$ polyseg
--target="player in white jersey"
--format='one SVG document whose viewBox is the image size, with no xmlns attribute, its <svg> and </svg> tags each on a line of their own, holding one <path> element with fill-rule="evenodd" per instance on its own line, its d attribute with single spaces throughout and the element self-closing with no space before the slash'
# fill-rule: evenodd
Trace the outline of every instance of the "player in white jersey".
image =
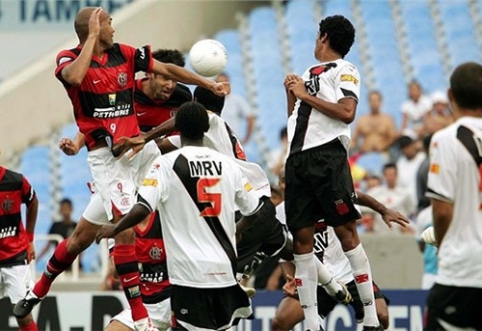
<svg viewBox="0 0 482 331">
<path fill-rule="evenodd" d="M 364 305 L 364 330 L 378 330 L 379 326 L 375 308 L 370 265 L 357 233 L 356 220 L 361 217 L 354 205 L 355 192 L 347 159 L 347 150 L 350 143 L 350 135 L 349 124 L 354 121 L 360 90 L 360 78 L 356 67 L 343 59 L 353 44 L 355 36 L 355 29 L 349 20 L 342 16 L 337 15 L 325 18 L 320 22 L 318 34 L 316 38 L 315 56 L 319 63 L 308 68 L 302 77 L 289 74 L 285 79 L 289 117 L 288 124 L 289 154 L 286 165 L 286 202 L 285 206 L 288 226 L 293 235 L 293 243 L 298 291 L 304 311 L 306 327 L 311 330 L 318 330 L 317 301 L 316 295 L 317 279 L 317 270 L 316 259 L 313 253 L 313 236 L 316 222 L 321 219 L 325 219 L 329 226 L 333 226 L 351 266 L 361 300 Z M 326 268 L 321 267 L 318 273 L 322 275 L 322 283 L 330 294 L 342 293 L 342 287 L 334 281 Z"/>
<path fill-rule="evenodd" d="M 433 222 L 436 240 L 439 246 L 438 259 L 439 257 L 438 273 L 435 283 L 430 292 L 427 300 L 428 316 L 425 330 L 482 330 L 482 316 L 480 306 L 482 295 L 482 92 L 482 65 L 475 63 L 465 63 L 458 66 L 451 75 L 448 95 L 455 120 L 453 124 L 435 133 L 430 146 L 430 163 L 427 194 L 431 199 L 433 207 Z"/>
<path fill-rule="evenodd" d="M 349 304 L 354 308 L 356 320 L 361 321 L 364 315 L 363 305 L 356 287 L 349 261 L 345 255 L 332 227 L 327 225 L 323 219 L 315 224 L 314 243 L 314 252 L 317 258 L 323 263 L 334 278 L 345 283 L 353 298 Z M 294 275 L 294 265 L 287 261 L 280 261 L 284 273 L 288 279 L 284 287 L 285 296 L 280 303 L 272 322 L 272 330 L 276 331 L 289 330 L 305 318 L 296 291 L 296 285 L 291 276 Z M 371 208 L 379 212 L 387 226 L 391 228 L 391 223 L 396 223 L 404 227 L 409 223 L 408 219 L 398 212 L 388 209 L 376 199 L 357 191 L 357 203 Z M 373 286 L 377 315 L 380 323 L 386 330 L 389 325 L 388 310 L 387 306 L 388 301 L 374 282 Z M 317 286 L 318 314 L 324 318 L 331 312 L 338 302 L 333 298 L 329 296 L 322 286 Z M 277 218 L 283 223 L 287 222 L 284 208 L 284 201 L 276 208 Z M 285 188 L 285 178 L 283 169 L 279 176 L 279 186 L 283 193 Z"/>
<path fill-rule="evenodd" d="M 182 104 L 175 116 L 175 125 L 181 134 L 182 148 L 157 159 L 138 192 L 138 202 L 129 213 L 118 224 L 103 227 L 98 233 L 97 241 L 105 237 L 110 237 L 140 222 L 155 209 L 159 209 L 164 238 L 170 281 L 173 286 L 171 296 L 171 304 L 174 319 L 173 330 L 225 330 L 235 324 L 237 318 L 246 318 L 252 313 L 247 295 L 238 285 L 235 276 L 236 260 L 235 231 L 240 229 L 239 223 L 247 226 L 256 221 L 261 204 L 257 196 L 235 162 L 231 159 L 209 148 L 202 146 L 204 133 L 209 129 L 209 122 L 206 110 L 202 105 L 196 102 Z M 237 225 L 233 219 L 236 207 L 245 216 Z"/>
</svg>

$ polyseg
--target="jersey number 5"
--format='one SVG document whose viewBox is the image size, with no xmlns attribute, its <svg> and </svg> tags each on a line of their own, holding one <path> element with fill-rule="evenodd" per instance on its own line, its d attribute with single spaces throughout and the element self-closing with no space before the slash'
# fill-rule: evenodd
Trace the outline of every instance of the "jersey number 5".
<svg viewBox="0 0 482 331">
<path fill-rule="evenodd" d="M 214 187 L 220 180 L 219 178 L 200 178 L 197 183 L 197 197 L 199 203 L 210 203 L 211 206 L 206 207 L 202 210 L 200 215 L 204 217 L 215 217 L 220 215 L 221 209 L 221 193 L 216 193 L 206 192 L 206 188 Z"/>
</svg>

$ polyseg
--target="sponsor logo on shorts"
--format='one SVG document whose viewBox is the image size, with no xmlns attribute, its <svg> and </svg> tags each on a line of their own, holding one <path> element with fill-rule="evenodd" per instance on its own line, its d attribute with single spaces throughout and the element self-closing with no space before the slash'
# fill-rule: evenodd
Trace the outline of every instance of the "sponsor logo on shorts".
<svg viewBox="0 0 482 331">
<path fill-rule="evenodd" d="M 180 311 L 180 313 L 184 315 L 188 314 L 188 309 L 182 308 Z"/>
<path fill-rule="evenodd" d="M 336 201 L 335 202 L 337 212 L 341 215 L 344 215 L 348 213 L 349 211 L 349 209 L 346 203 L 341 199 Z"/>
<path fill-rule="evenodd" d="M 120 202 L 121 205 L 124 206 L 129 206 L 130 204 L 130 198 L 128 197 L 123 197 Z"/>
</svg>

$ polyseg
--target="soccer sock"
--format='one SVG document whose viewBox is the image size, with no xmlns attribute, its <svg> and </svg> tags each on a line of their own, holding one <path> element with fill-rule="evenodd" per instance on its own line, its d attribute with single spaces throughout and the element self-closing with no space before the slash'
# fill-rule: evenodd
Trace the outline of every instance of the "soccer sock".
<svg viewBox="0 0 482 331">
<path fill-rule="evenodd" d="M 23 326 L 19 326 L 19 330 L 22 331 L 38 331 L 37 325 L 36 325 L 35 321 L 32 320 L 28 325 Z"/>
<path fill-rule="evenodd" d="M 114 246 L 113 257 L 117 272 L 126 297 L 130 306 L 133 320 L 136 321 L 149 317 L 147 311 L 143 304 L 140 289 L 140 275 L 134 245 L 129 245 L 123 244 Z"/>
<path fill-rule="evenodd" d="M 320 284 L 326 289 L 327 293 L 333 296 L 337 293 L 342 290 L 342 288 L 340 284 L 335 280 L 327 269 L 325 265 L 317 258 L 315 257 L 314 261 L 315 260 L 318 279 L 318 283 Z"/>
<path fill-rule="evenodd" d="M 53 282 L 57 276 L 71 266 L 73 262 L 78 255 L 76 254 L 71 254 L 67 252 L 67 245 L 68 239 L 65 239 L 58 245 L 48 263 L 44 272 L 39 280 L 35 285 L 32 291 L 34 295 L 40 298 L 45 297 L 49 290 Z"/>
<path fill-rule="evenodd" d="M 317 307 L 317 269 L 315 261 L 316 258 L 312 251 L 311 253 L 299 255 L 294 253 L 294 262 L 296 267 L 295 278 L 300 302 L 304 312 L 305 320 L 305 328 L 311 330 L 319 330 L 319 323 Z"/>
<path fill-rule="evenodd" d="M 372 279 L 370 265 L 365 252 L 361 244 L 360 243 L 357 247 L 350 251 L 345 252 L 345 254 L 349 260 L 359 295 L 364 308 L 364 325 L 369 326 L 378 326 L 379 322 L 377 316 L 374 296 Z"/>
</svg>

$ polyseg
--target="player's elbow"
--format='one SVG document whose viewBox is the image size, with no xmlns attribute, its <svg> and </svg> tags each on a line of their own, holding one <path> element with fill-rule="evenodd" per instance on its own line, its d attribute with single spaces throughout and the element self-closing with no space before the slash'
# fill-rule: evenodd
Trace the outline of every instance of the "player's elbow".
<svg viewBox="0 0 482 331">
<path fill-rule="evenodd" d="M 347 111 L 343 113 L 340 119 L 342 122 L 346 124 L 350 124 L 354 121 L 355 117 L 355 112 L 353 111 Z"/>
</svg>

